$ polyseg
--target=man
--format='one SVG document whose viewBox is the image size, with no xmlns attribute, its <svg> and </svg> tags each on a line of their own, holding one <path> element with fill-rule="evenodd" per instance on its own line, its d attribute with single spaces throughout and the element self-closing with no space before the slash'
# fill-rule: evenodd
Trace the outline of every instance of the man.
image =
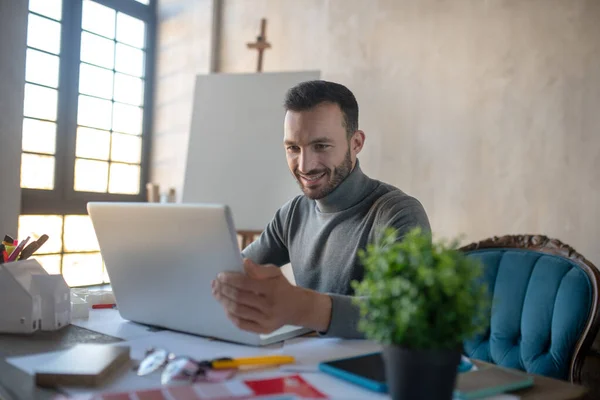
<svg viewBox="0 0 600 400">
<path fill-rule="evenodd" d="M 225 309 L 229 318 L 241 329 L 265 334 L 288 324 L 310 328 L 324 335 L 348 338 L 359 338 L 363 335 L 356 330 L 359 317 L 358 307 L 353 304 L 351 280 L 362 280 L 363 271 L 356 252 L 367 245 L 382 228 L 390 226 L 396 229 L 400 237 L 416 226 L 429 231 L 428 218 L 421 204 L 395 187 L 369 178 L 361 171 L 357 157 L 364 145 L 365 135 L 358 127 L 358 105 L 352 92 L 340 84 L 324 81 L 308 81 L 300 84 L 289 90 L 285 99 L 284 144 L 288 165 L 304 194 L 291 200 L 279 209 L 258 240 L 243 250 L 245 273 L 222 273 L 212 282 L 213 294 Z M 291 262 L 298 287 L 291 285 L 282 274 L 279 267 Z"/>
</svg>

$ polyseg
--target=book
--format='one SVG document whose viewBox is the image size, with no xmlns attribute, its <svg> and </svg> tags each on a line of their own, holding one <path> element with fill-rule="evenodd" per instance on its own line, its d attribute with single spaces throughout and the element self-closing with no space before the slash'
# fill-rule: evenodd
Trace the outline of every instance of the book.
<svg viewBox="0 0 600 400">
<path fill-rule="evenodd" d="M 78 344 L 51 361 L 41 365 L 35 369 L 35 381 L 37 385 L 46 387 L 65 386 L 82 386 L 91 387 L 100 385 L 108 378 L 111 373 L 130 361 L 130 347 L 96 344 Z"/>
</svg>

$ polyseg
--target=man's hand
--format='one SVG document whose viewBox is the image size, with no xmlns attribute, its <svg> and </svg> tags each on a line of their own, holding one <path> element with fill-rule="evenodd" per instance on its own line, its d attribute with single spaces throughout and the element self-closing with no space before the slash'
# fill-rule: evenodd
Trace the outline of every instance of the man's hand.
<svg viewBox="0 0 600 400">
<path fill-rule="evenodd" d="M 223 306 L 230 320 L 238 327 L 245 330 L 258 333 L 269 333 L 287 324 L 301 326 L 320 331 L 326 331 L 329 326 L 331 314 L 331 298 L 327 295 L 291 285 L 282 273 L 279 267 L 272 265 L 259 265 L 246 258 L 244 264 L 245 273 L 228 272 L 220 273 L 216 280 L 212 281 L 212 294 Z"/>
</svg>

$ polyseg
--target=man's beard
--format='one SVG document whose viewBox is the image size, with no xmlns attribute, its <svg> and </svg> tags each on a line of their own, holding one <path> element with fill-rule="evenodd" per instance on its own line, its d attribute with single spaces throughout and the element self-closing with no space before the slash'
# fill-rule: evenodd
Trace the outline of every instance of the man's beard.
<svg viewBox="0 0 600 400">
<path fill-rule="evenodd" d="M 324 172 L 329 179 L 325 185 L 316 191 L 306 188 L 302 182 L 297 167 L 294 173 L 294 175 L 301 189 L 306 196 L 311 199 L 316 200 L 322 199 L 331 193 L 352 171 L 352 165 L 350 149 L 349 147 L 348 150 L 343 161 L 333 169 L 312 170 L 302 175 L 309 176 L 315 176 Z"/>
</svg>

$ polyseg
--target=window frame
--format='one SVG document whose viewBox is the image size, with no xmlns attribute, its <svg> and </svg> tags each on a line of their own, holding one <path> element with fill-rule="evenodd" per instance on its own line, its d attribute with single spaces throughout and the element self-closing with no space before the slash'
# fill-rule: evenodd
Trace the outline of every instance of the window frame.
<svg viewBox="0 0 600 400">
<path fill-rule="evenodd" d="M 87 214 L 87 203 L 91 201 L 146 201 L 146 183 L 149 179 L 149 165 L 153 110 L 156 42 L 156 0 L 150 0 L 150 4 L 146 5 L 133 0 L 92 0 L 97 3 L 114 9 L 146 22 L 145 41 L 145 61 L 143 109 L 142 122 L 142 149 L 140 167 L 139 193 L 134 195 L 74 191 L 74 176 L 79 86 L 79 75 L 82 11 L 83 0 L 62 0 L 61 37 L 61 49 L 59 55 L 59 72 L 58 99 L 54 181 L 54 189 L 46 190 L 21 188 L 21 215 L 49 214 L 60 215 Z"/>
</svg>

